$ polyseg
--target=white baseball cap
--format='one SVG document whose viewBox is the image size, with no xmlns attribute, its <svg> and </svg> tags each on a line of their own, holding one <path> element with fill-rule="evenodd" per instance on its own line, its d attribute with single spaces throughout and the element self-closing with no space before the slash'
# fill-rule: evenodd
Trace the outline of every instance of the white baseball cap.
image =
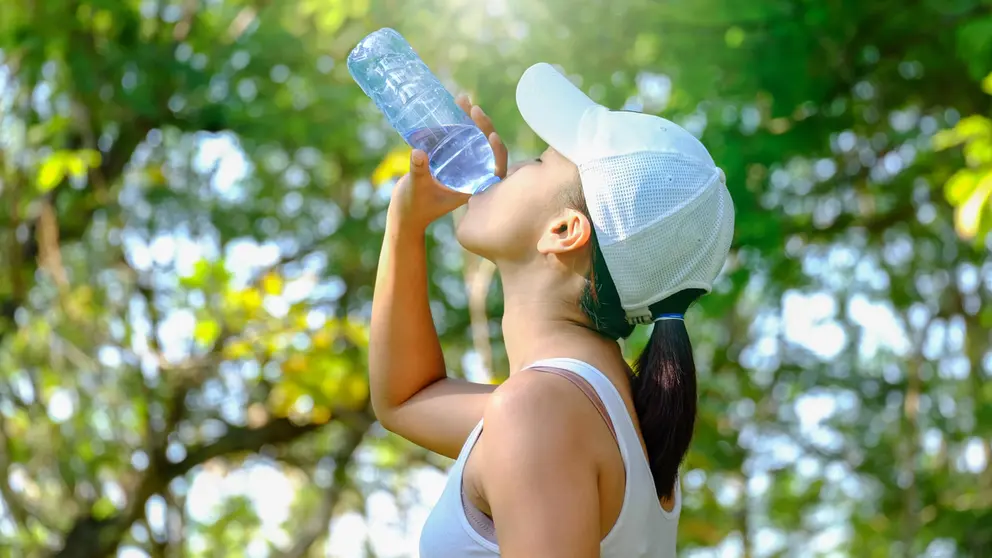
<svg viewBox="0 0 992 558">
<path fill-rule="evenodd" d="M 650 306 L 686 289 L 699 289 L 709 292 L 728 255 L 734 228 L 734 209 L 724 175 L 701 142 L 685 129 L 661 117 L 628 111 L 612 111 L 594 102 L 551 65 L 539 62 L 525 71 L 517 84 L 516 99 L 521 115 L 534 132 L 550 146 L 578 166 L 584 194 L 607 268 L 613 279 L 630 323 L 650 323 L 653 319 Z"/>
</svg>

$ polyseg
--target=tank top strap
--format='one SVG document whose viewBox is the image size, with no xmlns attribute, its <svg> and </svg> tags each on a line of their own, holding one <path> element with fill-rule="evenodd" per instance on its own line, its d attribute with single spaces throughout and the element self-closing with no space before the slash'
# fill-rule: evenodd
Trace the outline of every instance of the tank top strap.
<svg viewBox="0 0 992 558">
<path fill-rule="evenodd" d="M 592 387 L 606 411 L 614 434 L 623 451 L 625 462 L 632 456 L 636 456 L 642 453 L 639 438 L 622 397 L 614 384 L 598 369 L 580 360 L 568 358 L 552 358 L 538 361 L 531 364 L 527 368 L 557 368 L 567 370 L 582 378 Z"/>
<path fill-rule="evenodd" d="M 601 416 L 609 429 L 614 439 L 618 437 L 611 417 L 601 397 L 588 381 L 576 373 L 559 367 L 531 366 L 528 370 L 532 370 L 554 374 L 566 379 L 582 391 L 594 406 Z"/>
<path fill-rule="evenodd" d="M 467 437 L 457 458 L 452 466 L 452 471 L 456 470 L 460 471 L 463 467 L 482 432 L 483 426 L 483 420 L 481 419 L 469 434 Z"/>
</svg>

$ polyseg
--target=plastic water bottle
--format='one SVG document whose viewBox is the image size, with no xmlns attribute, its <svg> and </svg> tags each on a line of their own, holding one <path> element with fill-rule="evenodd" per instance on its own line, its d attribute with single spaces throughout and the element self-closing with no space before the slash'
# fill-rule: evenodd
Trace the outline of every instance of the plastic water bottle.
<svg viewBox="0 0 992 558">
<path fill-rule="evenodd" d="M 495 158 L 487 138 L 471 119 L 455 102 L 454 98 L 431 72 L 405 39 L 393 29 L 383 28 L 368 35 L 351 51 L 347 62 L 349 71 L 353 78 L 410 146 L 428 153 L 430 170 L 439 182 L 457 191 L 470 194 L 477 194 L 500 179 L 495 176 Z"/>
</svg>

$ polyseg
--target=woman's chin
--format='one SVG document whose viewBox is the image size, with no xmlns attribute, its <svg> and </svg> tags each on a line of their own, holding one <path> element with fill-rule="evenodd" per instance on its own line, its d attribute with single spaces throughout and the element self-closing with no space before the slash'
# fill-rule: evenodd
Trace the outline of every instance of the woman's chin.
<svg viewBox="0 0 992 558">
<path fill-rule="evenodd" d="M 456 224 L 455 229 L 455 238 L 464 249 L 476 255 L 482 255 L 479 250 L 484 248 L 480 244 L 481 238 L 478 230 L 473 225 L 470 213 L 466 212 Z"/>
</svg>

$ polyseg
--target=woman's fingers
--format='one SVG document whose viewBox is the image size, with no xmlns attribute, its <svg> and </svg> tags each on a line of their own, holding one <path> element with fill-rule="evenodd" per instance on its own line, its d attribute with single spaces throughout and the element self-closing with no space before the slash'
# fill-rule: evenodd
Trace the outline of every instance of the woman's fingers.
<svg viewBox="0 0 992 558">
<path fill-rule="evenodd" d="M 495 131 L 492 121 L 479 105 L 473 105 L 469 97 L 465 94 L 460 94 L 455 99 L 456 103 L 464 112 L 470 116 L 475 123 L 483 132 L 487 137 Z"/>
<path fill-rule="evenodd" d="M 505 178 L 507 170 L 508 151 L 506 147 L 495 131 L 495 128 L 491 119 L 479 105 L 473 105 L 469 97 L 465 94 L 461 94 L 456 97 L 456 104 L 471 117 L 473 121 L 488 139 L 495 156 L 496 162 L 496 169 L 495 174 L 501 178 Z"/>
<path fill-rule="evenodd" d="M 508 157 L 508 150 L 496 132 L 491 132 L 488 137 L 489 142 L 494 154 L 495 162 L 495 175 L 501 179 L 506 178 Z"/>
<path fill-rule="evenodd" d="M 465 113 L 470 115 L 472 110 L 472 105 L 468 95 L 464 94 L 460 94 L 455 98 L 456 103 Z"/>
<path fill-rule="evenodd" d="M 495 132 L 494 126 L 490 118 L 485 113 L 481 107 L 477 105 L 474 105 L 471 110 L 470 115 L 475 123 L 482 131 L 488 137 Z"/>
</svg>

